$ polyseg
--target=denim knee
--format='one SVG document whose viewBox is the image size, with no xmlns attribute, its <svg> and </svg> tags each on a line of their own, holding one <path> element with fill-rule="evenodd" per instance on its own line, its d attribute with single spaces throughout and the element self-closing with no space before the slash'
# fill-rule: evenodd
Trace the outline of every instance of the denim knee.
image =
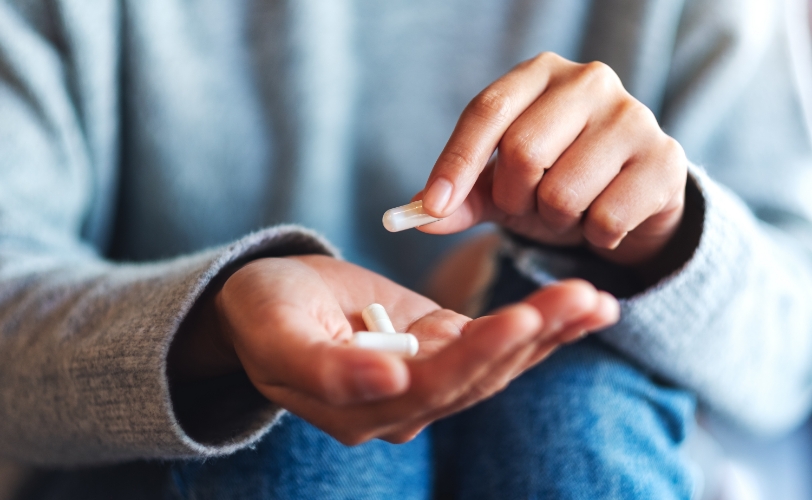
<svg viewBox="0 0 812 500">
<path fill-rule="evenodd" d="M 659 384 L 596 339 L 587 339 L 561 349 L 539 365 L 518 378 L 502 393 L 463 413 L 434 426 L 439 496 L 445 498 L 624 498 L 688 499 L 693 493 L 692 470 L 679 448 L 693 424 L 694 398 L 687 392 Z"/>
<path fill-rule="evenodd" d="M 201 500 L 226 498 L 247 500 L 320 498 L 341 499 L 370 499 L 389 498 L 426 499 L 430 497 L 432 480 L 430 441 L 427 433 L 420 434 L 412 441 L 403 445 L 394 445 L 377 440 L 353 447 L 344 446 L 331 437 L 295 416 L 289 414 L 255 448 L 243 450 L 230 456 L 202 461 L 179 462 L 172 465 L 173 498 Z"/>
<path fill-rule="evenodd" d="M 422 433 L 408 444 L 396 445 L 375 441 L 354 447 L 347 447 L 295 416 L 289 414 L 256 446 L 227 456 L 203 460 L 138 462 L 111 466 L 62 471 L 40 472 L 32 483 L 17 497 L 21 499 L 54 500 L 104 500 L 112 498 L 130 500 L 144 499 L 187 500 L 227 499 L 239 500 L 327 498 L 332 499 L 374 499 L 389 498 L 426 500 L 431 497 L 433 476 L 431 458 L 431 443 L 427 433 Z"/>
<path fill-rule="evenodd" d="M 517 379 L 502 393 L 460 414 L 433 425 L 438 498 L 545 498 L 580 499 L 691 498 L 694 487 L 694 469 L 682 453 L 681 446 L 694 423 L 695 399 L 692 394 L 656 380 L 594 337 L 562 347 L 546 360 Z M 501 258 L 498 278 L 491 291 L 490 309 L 518 301 L 539 287 L 518 273 L 510 259 Z"/>
</svg>

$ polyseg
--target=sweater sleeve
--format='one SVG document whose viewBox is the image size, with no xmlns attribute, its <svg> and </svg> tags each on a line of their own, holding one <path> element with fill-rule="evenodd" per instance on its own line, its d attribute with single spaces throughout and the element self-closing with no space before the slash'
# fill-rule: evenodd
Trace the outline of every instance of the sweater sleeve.
<svg viewBox="0 0 812 500">
<path fill-rule="evenodd" d="M 724 2 L 689 1 L 674 51 L 669 88 L 660 117 L 664 128 L 681 142 L 692 160 L 701 161 L 707 170 L 690 165 L 686 217 L 679 235 L 696 235 L 676 244 L 690 245 L 681 264 L 648 288 L 634 290 L 632 273 L 606 265 L 595 273 L 596 263 L 587 258 L 518 245 L 513 247 L 516 264 L 523 273 L 539 282 L 567 276 L 599 276 L 608 287 L 632 291 L 622 302 L 622 319 L 617 325 L 599 334 L 600 338 L 655 375 L 694 391 L 709 409 L 754 432 L 766 434 L 782 432 L 804 421 L 812 405 L 812 216 L 809 194 L 812 190 L 812 145 L 804 111 L 812 83 L 798 77 L 812 61 L 797 59 L 799 26 L 792 26 L 791 2 L 749 2 L 746 8 L 725 10 Z M 717 9 L 727 14 L 711 15 L 707 9 Z M 798 21 L 807 18 L 804 10 Z"/>
<path fill-rule="evenodd" d="M 600 337 L 657 375 L 693 389 L 710 409 L 754 431 L 765 433 L 782 432 L 804 420 L 812 403 L 812 308 L 809 297 L 812 286 L 812 251 L 792 230 L 785 230 L 757 219 L 746 205 L 732 192 L 712 180 L 699 169 L 693 168 L 692 174 L 703 198 L 702 236 L 692 258 L 678 271 L 642 293 L 622 301 L 623 320 Z"/>
<path fill-rule="evenodd" d="M 197 402 L 189 391 L 173 391 L 166 374 L 167 352 L 177 330 L 190 308 L 212 280 L 249 258 L 310 253 L 335 254 L 330 245 L 313 233 L 295 226 L 280 226 L 259 231 L 231 244 L 164 261 L 119 264 L 104 258 L 94 228 L 102 227 L 115 187 L 116 135 L 116 14 L 112 1 L 82 6 L 89 15 L 73 16 L 71 3 L 65 2 L 62 9 L 49 10 L 34 2 L 1 2 L 0 7 L 0 454 L 13 461 L 55 465 L 74 465 L 142 458 L 201 457 L 226 453 L 254 442 L 271 427 L 282 411 L 259 395 L 243 376 L 222 379 L 197 387 Z M 69 33 L 63 30 L 70 20 L 81 29 Z M 188 408 L 200 410 L 198 415 L 189 415 Z"/>
<path fill-rule="evenodd" d="M 30 250 L 10 252 L 5 238 L 0 259 L 0 326 L 0 451 L 7 457 L 31 463 L 66 464 L 97 463 L 139 458 L 201 457 L 228 453 L 255 441 L 268 430 L 282 410 L 260 396 L 244 377 L 211 381 L 194 390 L 208 403 L 192 405 L 206 413 L 181 419 L 179 412 L 190 400 L 186 391 L 171 391 L 166 369 L 168 350 L 173 337 L 194 302 L 217 274 L 231 265 L 256 257 L 313 253 L 332 254 L 330 246 L 314 234 L 294 226 L 280 226 L 254 233 L 232 244 L 167 261 L 142 264 L 114 264 L 90 257 L 62 255 L 54 251 L 32 254 Z"/>
</svg>

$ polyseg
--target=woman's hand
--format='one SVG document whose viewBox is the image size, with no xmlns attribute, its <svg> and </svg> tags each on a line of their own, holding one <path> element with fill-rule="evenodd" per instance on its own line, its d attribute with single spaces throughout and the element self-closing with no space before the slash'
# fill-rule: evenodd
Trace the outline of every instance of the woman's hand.
<svg viewBox="0 0 812 500">
<path fill-rule="evenodd" d="M 551 53 L 545 53 L 524 62 L 482 91 L 467 107 L 433 169 L 424 190 L 416 196 L 430 215 L 447 219 L 419 228 L 426 233 L 440 234 L 457 232 L 484 221 L 493 221 L 517 233 L 554 246 L 588 244 L 595 252 L 613 262 L 633 265 L 652 259 L 667 243 L 681 222 L 688 164 L 681 146 L 661 130 L 652 112 L 626 92 L 616 74 L 605 63 L 576 64 Z M 489 161 L 496 150 L 496 159 Z"/>
<path fill-rule="evenodd" d="M 243 368 L 254 385 L 263 395 L 349 445 L 378 437 L 395 443 L 409 440 L 432 421 L 458 411 L 498 392 L 518 375 L 541 360 L 559 344 L 576 339 L 588 331 L 604 328 L 618 319 L 618 305 L 612 297 L 581 281 L 567 281 L 540 291 L 521 303 L 475 320 L 441 308 L 433 302 L 374 273 L 354 265 L 325 256 L 260 259 L 250 263 L 233 273 L 215 298 L 219 338 L 201 345 L 220 346 L 218 356 L 211 353 L 197 358 L 211 361 L 220 373 L 229 363 L 233 370 Z M 355 348 L 347 343 L 354 331 L 365 330 L 360 314 L 363 308 L 374 301 L 385 306 L 397 331 L 416 334 L 420 342 L 420 353 L 413 359 Z M 193 366 L 193 360 L 186 359 L 178 366 Z"/>
</svg>

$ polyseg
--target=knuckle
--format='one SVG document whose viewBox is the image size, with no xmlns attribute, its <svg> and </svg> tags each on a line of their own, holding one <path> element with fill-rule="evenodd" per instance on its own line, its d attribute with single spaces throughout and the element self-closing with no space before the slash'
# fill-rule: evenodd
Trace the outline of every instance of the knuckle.
<svg viewBox="0 0 812 500">
<path fill-rule="evenodd" d="M 684 150 L 679 142 L 667 135 L 663 145 L 663 176 L 667 178 L 671 187 L 671 191 L 664 196 L 661 206 L 666 206 L 673 198 L 681 198 L 684 194 L 684 190 L 687 179 L 687 167 L 688 161 Z"/>
<path fill-rule="evenodd" d="M 534 208 L 535 202 L 531 197 L 545 168 L 529 139 L 513 136 L 504 138 L 500 150 L 500 156 L 493 184 L 492 199 L 496 207 L 507 214 L 519 216 L 523 215 Z"/>
<path fill-rule="evenodd" d="M 579 205 L 579 198 L 578 194 L 572 187 L 555 183 L 542 183 L 539 193 L 539 205 L 547 209 L 560 216 L 570 218 L 579 217 L 582 211 Z"/>
<path fill-rule="evenodd" d="M 675 139 L 669 136 L 665 136 L 662 147 L 665 160 L 666 167 L 675 174 L 684 175 L 687 171 L 687 158 L 684 150 L 680 143 Z"/>
<path fill-rule="evenodd" d="M 594 92 L 596 91 L 602 94 L 610 93 L 623 88 L 621 80 L 611 67 L 604 63 L 599 61 L 593 61 L 582 66 L 579 78 L 582 82 Z"/>
<path fill-rule="evenodd" d="M 613 130 L 624 134 L 624 138 L 628 137 L 634 140 L 635 144 L 642 145 L 642 149 L 650 149 L 659 143 L 658 138 L 662 133 L 655 115 L 649 108 L 629 94 L 624 91 L 620 96 L 611 96 L 608 101 L 607 115 L 603 125 L 606 129 Z"/>
<path fill-rule="evenodd" d="M 617 114 L 623 118 L 635 124 L 639 124 L 641 121 L 646 122 L 651 118 L 653 118 L 653 114 L 650 114 L 648 108 L 637 100 L 630 96 L 620 100 L 617 106 Z"/>
<path fill-rule="evenodd" d="M 649 108 L 633 97 L 627 95 L 627 98 L 622 100 L 619 106 L 620 110 L 619 115 L 628 123 L 633 127 L 638 128 L 642 126 L 648 127 L 648 130 L 653 130 L 660 131 L 659 124 L 655 115 Z"/>
<path fill-rule="evenodd" d="M 528 61 L 534 64 L 544 66 L 550 66 L 564 61 L 564 58 L 557 54 L 549 51 L 545 51 L 538 54 Z"/>
<path fill-rule="evenodd" d="M 632 108 L 632 112 L 637 115 L 640 122 L 649 124 L 652 127 L 659 131 L 660 131 L 659 123 L 657 118 L 653 111 L 647 106 L 635 99 L 632 100 L 635 104 Z"/>
<path fill-rule="evenodd" d="M 513 107 L 513 103 L 509 94 L 494 86 L 484 90 L 471 101 L 468 107 L 468 111 L 472 114 L 483 119 L 500 124 L 508 120 Z"/>
<path fill-rule="evenodd" d="M 517 196 L 508 189 L 502 188 L 498 189 L 495 187 L 492 194 L 492 200 L 495 206 L 501 211 L 511 215 L 523 215 L 526 211 Z"/>
<path fill-rule="evenodd" d="M 537 176 L 539 172 L 547 167 L 540 152 L 536 146 L 532 136 L 518 136 L 514 134 L 503 138 L 503 152 L 505 163 L 509 166 L 510 170 L 522 178 L 531 178 Z"/>
<path fill-rule="evenodd" d="M 626 220 L 618 215 L 615 211 L 604 207 L 596 207 L 589 217 L 591 222 L 591 226 L 603 236 L 614 238 L 620 237 L 629 230 Z"/>
</svg>

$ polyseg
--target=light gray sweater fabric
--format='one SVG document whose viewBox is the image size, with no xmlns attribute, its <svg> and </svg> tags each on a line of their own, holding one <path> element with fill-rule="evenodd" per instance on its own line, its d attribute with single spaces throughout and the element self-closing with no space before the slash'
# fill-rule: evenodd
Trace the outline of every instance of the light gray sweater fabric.
<svg viewBox="0 0 812 500">
<path fill-rule="evenodd" d="M 812 143 L 807 121 L 808 41 L 801 36 L 799 3 L 776 0 L 444 0 L 288 0 L 131 0 L 0 1 L 0 455 L 24 463 L 72 465 L 155 457 L 198 457 L 223 454 L 252 443 L 270 430 L 281 410 L 267 402 L 228 402 L 212 392 L 209 410 L 182 424 L 165 374 L 166 352 L 182 319 L 210 281 L 228 266 L 258 256 L 317 252 L 333 254 L 337 251 L 308 227 L 325 235 L 348 257 L 410 285 L 453 238 L 385 233 L 379 220 L 384 209 L 407 201 L 420 188 L 467 100 L 517 62 L 546 49 L 575 60 L 604 60 L 617 71 L 629 91 L 650 107 L 699 167 L 691 169 L 699 197 L 690 199 L 702 237 L 693 257 L 676 273 L 623 302 L 623 321 L 600 336 L 646 369 L 695 391 L 707 406 L 756 431 L 779 432 L 798 424 L 809 412 L 812 383 L 812 225 Z M 566 276 L 581 264 L 577 260 L 513 246 L 518 267 L 531 276 Z"/>
</svg>

